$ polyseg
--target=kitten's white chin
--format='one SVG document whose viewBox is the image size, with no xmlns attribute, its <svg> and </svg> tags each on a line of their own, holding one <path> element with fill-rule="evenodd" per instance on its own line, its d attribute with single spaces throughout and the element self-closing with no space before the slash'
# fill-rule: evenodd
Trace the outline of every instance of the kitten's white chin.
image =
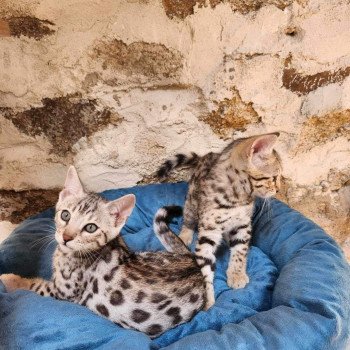
<svg viewBox="0 0 350 350">
<path fill-rule="evenodd" d="M 74 251 L 74 249 L 68 246 L 69 242 L 66 244 L 63 243 L 65 242 L 58 242 L 62 251 L 68 253 L 66 252 L 70 252 Z"/>
</svg>

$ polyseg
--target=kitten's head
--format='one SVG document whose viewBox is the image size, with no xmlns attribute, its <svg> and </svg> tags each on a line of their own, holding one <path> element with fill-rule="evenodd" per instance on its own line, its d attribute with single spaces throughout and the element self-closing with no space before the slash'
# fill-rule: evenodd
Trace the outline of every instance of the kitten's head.
<svg viewBox="0 0 350 350">
<path fill-rule="evenodd" d="M 85 192 L 79 178 L 75 168 L 71 166 L 68 171 L 64 187 L 60 193 L 56 208 L 56 213 L 55 217 L 56 229 L 55 237 L 63 251 L 78 251 L 85 252 L 97 250 L 119 235 L 120 231 L 135 205 L 135 196 L 130 194 L 113 201 L 108 202 L 98 195 Z"/>
<path fill-rule="evenodd" d="M 273 148 L 280 133 L 272 133 L 270 134 L 260 135 L 242 139 L 237 145 L 238 154 L 239 154 L 241 170 L 243 170 L 248 174 L 253 190 L 253 195 L 265 198 L 271 197 L 277 193 L 279 189 L 282 168 L 280 159 L 277 153 Z"/>
</svg>

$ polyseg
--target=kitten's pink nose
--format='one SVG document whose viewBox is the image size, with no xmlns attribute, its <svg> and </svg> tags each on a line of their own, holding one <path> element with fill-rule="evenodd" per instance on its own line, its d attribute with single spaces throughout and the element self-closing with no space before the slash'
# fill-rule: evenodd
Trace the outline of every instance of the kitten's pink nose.
<svg viewBox="0 0 350 350">
<path fill-rule="evenodd" d="M 64 234 L 62 236 L 64 243 L 68 243 L 67 242 L 72 240 L 74 238 L 68 235 Z"/>
</svg>

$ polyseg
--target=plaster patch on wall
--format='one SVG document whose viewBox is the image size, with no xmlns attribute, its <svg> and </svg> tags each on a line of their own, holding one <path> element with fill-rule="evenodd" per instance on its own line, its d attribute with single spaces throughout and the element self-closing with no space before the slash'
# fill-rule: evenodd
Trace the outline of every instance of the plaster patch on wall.
<svg viewBox="0 0 350 350">
<path fill-rule="evenodd" d="M 350 75 L 350 67 L 346 67 L 333 71 L 325 71 L 310 75 L 303 73 L 298 72 L 295 68 L 291 67 L 290 58 L 286 60 L 285 68 L 283 72 L 282 81 L 284 87 L 289 90 L 299 95 L 306 95 L 312 91 L 316 90 L 317 88 L 325 86 L 334 83 L 340 83 L 344 81 L 344 79 Z"/>
<path fill-rule="evenodd" d="M 52 152 L 63 156 L 71 152 L 71 148 L 81 137 L 90 135 L 110 124 L 117 125 L 121 119 L 117 114 L 106 108 L 100 109 L 95 99 L 85 99 L 78 95 L 75 96 L 71 95 L 52 99 L 45 97 L 42 101 L 43 107 L 36 107 L 20 112 L 10 112 L 9 109 L 3 109 L 3 116 L 8 119 L 21 131 L 26 134 L 31 136 L 44 135 L 51 143 L 53 147 Z"/>
<path fill-rule="evenodd" d="M 0 221 L 8 221 L 17 224 L 32 215 L 54 206 L 57 202 L 59 190 L 33 190 L 16 192 L 12 190 L 0 190 Z"/>
<path fill-rule="evenodd" d="M 305 7 L 306 7 L 309 2 L 309 0 L 296 0 L 296 4 L 297 2 L 300 6 Z"/>
<path fill-rule="evenodd" d="M 318 115 L 320 116 L 335 111 L 346 110 L 344 109 L 350 108 L 350 99 L 346 98 L 347 88 L 346 90 L 347 81 L 350 80 L 347 78 L 342 85 L 336 83 L 321 87 L 309 93 L 303 100 L 301 110 L 302 115 L 306 117 Z"/>
<path fill-rule="evenodd" d="M 246 103 L 241 99 L 240 94 L 236 88 L 232 88 L 232 97 L 223 99 L 224 100 L 213 103 L 217 105 L 217 109 L 204 116 L 199 117 L 199 119 L 210 125 L 213 131 L 222 138 L 226 139 L 232 136 L 232 132 L 237 131 L 244 131 L 248 125 L 259 123 L 260 119 L 257 113 L 252 106 L 252 102 Z"/>
<path fill-rule="evenodd" d="M 259 10 L 263 6 L 269 5 L 273 5 L 282 10 L 283 10 L 288 6 L 292 4 L 293 0 L 208 0 L 210 1 L 202 0 L 162 0 L 163 5 L 166 15 L 170 18 L 175 18 L 184 19 L 189 16 L 194 14 L 195 9 L 196 5 L 199 9 L 200 8 L 209 4 L 211 8 L 215 8 L 218 4 L 223 3 L 227 3 L 231 5 L 232 10 L 245 14 L 250 12 Z"/>
<path fill-rule="evenodd" d="M 5 18 L 11 17 L 32 16 L 35 11 L 36 8 L 40 5 L 40 1 L 17 0 L 16 1 L 10 0 L 1 0 L 0 13 L 0 17 Z"/>
<path fill-rule="evenodd" d="M 162 0 L 163 6 L 166 14 L 169 18 L 173 18 L 176 17 L 182 19 L 186 18 L 188 16 L 193 14 L 194 12 L 194 8 L 198 3 L 198 6 L 202 6 L 205 4 L 205 0 L 185 0 L 187 1 L 179 0 Z"/>
<path fill-rule="evenodd" d="M 338 137 L 345 136 L 350 140 L 350 109 L 342 111 L 334 111 L 330 113 L 326 114 L 322 116 L 312 116 L 308 118 L 304 124 L 301 132 L 299 144 L 296 147 L 295 152 L 303 152 L 307 151 L 311 149 L 317 145 L 321 145 Z"/>
<path fill-rule="evenodd" d="M 282 10 L 283 10 L 288 6 L 292 4 L 293 0 L 221 0 L 221 2 L 229 2 L 233 10 L 237 11 L 243 14 L 246 14 L 252 11 L 256 11 L 258 10 L 263 6 L 269 5 L 273 5 Z M 212 2 L 216 2 L 219 0 L 212 0 Z"/>
<path fill-rule="evenodd" d="M 56 31 L 50 28 L 55 24 L 47 20 L 42 20 L 35 17 L 25 16 L 21 16 L 19 17 L 10 17 L 5 20 L 7 23 L 10 31 L 10 35 L 16 37 L 24 36 L 35 39 L 35 40 L 39 40 L 46 36 L 51 35 Z"/>
<path fill-rule="evenodd" d="M 7 21 L 0 19 L 0 37 L 7 37 L 11 36 L 11 33 L 9 25 Z"/>
<path fill-rule="evenodd" d="M 94 50 L 93 57 L 102 61 L 102 69 L 105 70 L 109 69 L 116 72 L 122 73 L 129 77 L 136 76 L 143 76 L 151 80 L 178 79 L 180 75 L 183 66 L 182 61 L 182 56 L 178 51 L 170 49 L 161 44 L 141 42 L 134 42 L 128 45 L 121 40 L 115 39 L 109 42 L 101 42 Z"/>
</svg>

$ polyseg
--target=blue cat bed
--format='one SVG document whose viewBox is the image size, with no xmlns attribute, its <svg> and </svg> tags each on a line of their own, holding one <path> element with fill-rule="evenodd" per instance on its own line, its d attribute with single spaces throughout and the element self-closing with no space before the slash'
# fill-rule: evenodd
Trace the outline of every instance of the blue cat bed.
<svg viewBox="0 0 350 350">
<path fill-rule="evenodd" d="M 86 308 L 72 303 L 39 296 L 32 292 L 22 291 L 7 293 L 0 285 L 0 349 L 116 349 L 127 350 L 160 349 L 253 349 L 283 350 L 294 349 L 346 349 L 350 344 L 350 268 L 337 244 L 315 224 L 277 200 L 272 200 L 269 210 L 261 211 L 261 202 L 257 203 L 254 218 L 254 240 L 248 261 L 249 286 L 242 290 L 233 290 L 227 287 L 225 273 L 228 257 L 228 249 L 224 246 L 219 252 L 218 263 L 215 280 L 216 304 L 207 312 L 202 311 L 190 322 L 170 330 L 153 340 L 141 333 L 124 329 L 103 318 L 96 315 Z M 24 276 L 38 276 L 49 278 L 51 274 L 51 258 L 56 243 L 41 247 L 45 241 L 39 241 L 53 225 L 54 210 L 50 209 L 23 222 L 0 247 L 0 273 L 15 273 Z M 153 215 L 160 206 L 172 204 L 183 205 L 187 189 L 186 183 L 153 185 L 104 192 L 105 198 L 114 199 L 131 192 L 137 196 L 137 205 L 122 232 L 127 245 L 134 251 L 163 249 L 152 230 Z M 171 226 L 174 231 L 178 232 L 182 222 L 180 218 Z"/>
</svg>

